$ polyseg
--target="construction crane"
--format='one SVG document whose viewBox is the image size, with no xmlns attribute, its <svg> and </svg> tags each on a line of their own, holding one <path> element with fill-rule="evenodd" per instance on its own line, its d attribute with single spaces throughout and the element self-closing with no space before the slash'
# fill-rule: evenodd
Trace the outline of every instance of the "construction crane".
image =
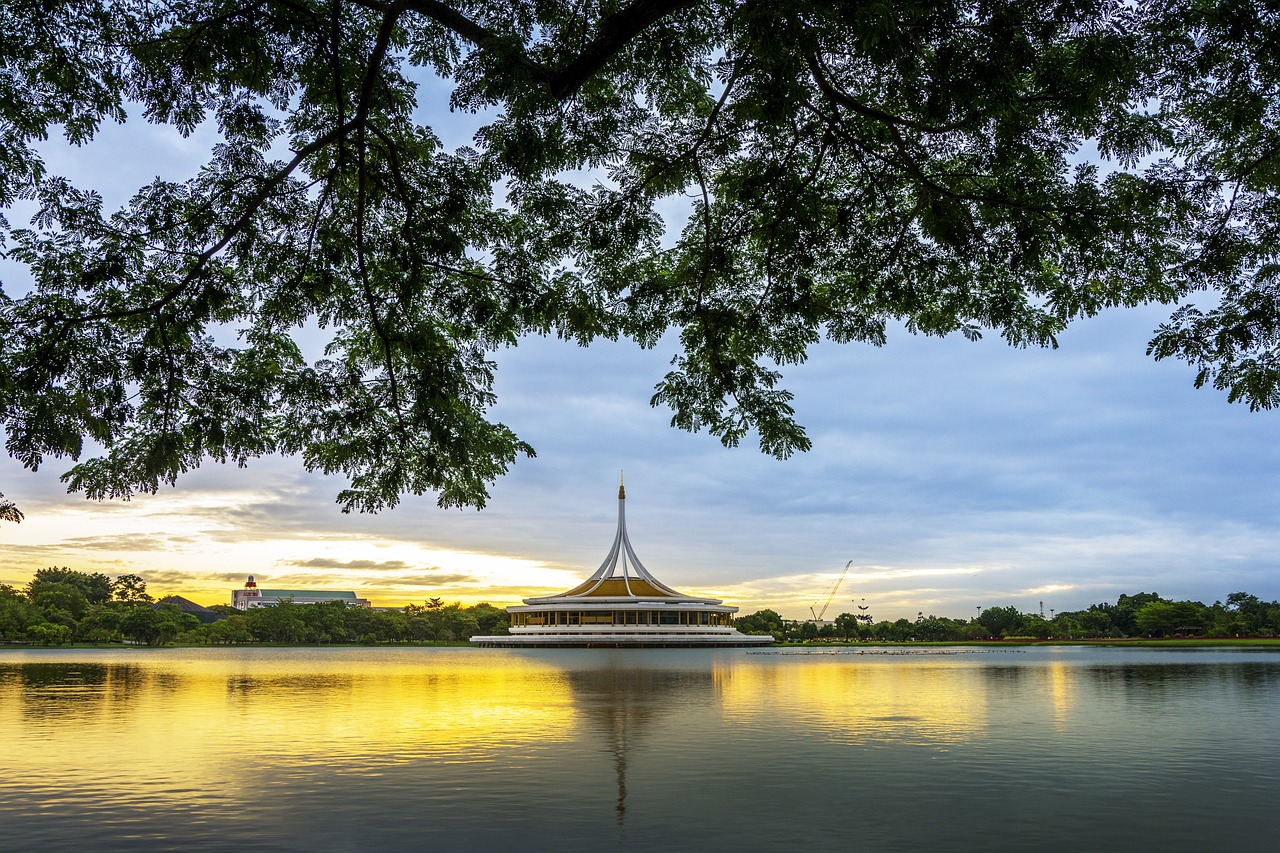
<svg viewBox="0 0 1280 853">
<path fill-rule="evenodd" d="M 846 563 L 846 565 L 831 589 L 825 603 L 820 612 L 815 612 L 816 603 L 810 608 L 811 613 L 814 617 L 815 622 L 821 622 L 833 600 L 839 588 L 849 571 L 852 565 L 852 559 Z"/>
</svg>

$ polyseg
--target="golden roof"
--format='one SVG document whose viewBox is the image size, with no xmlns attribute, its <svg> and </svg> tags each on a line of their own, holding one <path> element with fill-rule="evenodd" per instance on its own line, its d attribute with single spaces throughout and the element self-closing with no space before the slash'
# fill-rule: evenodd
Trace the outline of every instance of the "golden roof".
<svg viewBox="0 0 1280 853">
<path fill-rule="evenodd" d="M 646 580 L 635 578 L 622 579 L 616 577 L 598 581 L 589 580 L 556 597 L 578 596 L 583 597 L 642 597 L 646 598 L 659 597 L 667 598 L 674 597 L 672 593 L 661 589 Z"/>
</svg>

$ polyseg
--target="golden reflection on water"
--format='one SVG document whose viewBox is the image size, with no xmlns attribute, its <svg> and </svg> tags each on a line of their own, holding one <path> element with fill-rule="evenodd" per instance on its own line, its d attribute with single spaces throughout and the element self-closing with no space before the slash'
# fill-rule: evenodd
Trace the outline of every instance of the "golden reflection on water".
<svg viewBox="0 0 1280 853">
<path fill-rule="evenodd" d="M 873 739 L 885 741 L 948 743 L 968 739 L 985 730 L 989 720 L 988 694 L 979 669 L 967 666 L 879 662 L 846 663 L 816 658 L 810 661 L 794 658 L 783 665 L 761 668 L 725 667 L 718 670 L 717 678 L 726 717 L 746 723 L 767 715 L 785 714 L 793 725 L 807 727 L 835 740 L 850 741 Z"/>
<path fill-rule="evenodd" d="M 74 777 L 82 788 L 127 779 L 131 797 L 220 798 L 224 789 L 249 784 L 254 771 L 268 765 L 276 771 L 328 764 L 338 774 L 376 775 L 391 766 L 430 756 L 436 762 L 485 762 L 496 752 L 527 741 L 543 748 L 574 737 L 577 720 L 574 699 L 565 671 L 524 659 L 480 666 L 439 655 L 429 667 L 419 658 L 388 655 L 302 657 L 304 671 L 286 655 L 235 658 L 138 655 L 139 662 L 43 664 L 0 670 L 0 738 L 5 744 L 5 766 L 8 773 L 42 782 Z M 177 780 L 187 776 L 200 782 L 189 789 Z M 199 768 L 196 775 L 178 768 Z"/>
<path fill-rule="evenodd" d="M 694 707 L 720 721 L 749 726 L 781 725 L 839 742 L 873 741 L 947 745 L 980 736 L 992 726 L 993 704 L 1016 691 L 1023 704 L 1040 696 L 1059 731 L 1071 722 L 1076 674 L 1063 662 L 1054 662 L 1025 684 L 1026 670 L 949 661 L 718 657 L 692 668 L 565 665 L 553 656 L 442 651 L 426 655 L 375 652 L 292 655 L 288 653 L 118 655 L 103 663 L 44 663 L 3 671 L 0 682 L 0 733 L 7 733 L 6 765 L 15 773 L 70 771 L 108 779 L 127 765 L 135 780 L 164 777 L 148 768 L 192 762 L 225 781 L 240 776 L 245 765 L 267 758 L 279 767 L 333 759 L 348 772 L 366 773 L 425 757 L 441 762 L 484 762 L 522 745 L 535 750 L 586 737 L 614 756 L 619 812 L 624 811 L 627 754 L 659 727 L 667 743 L 711 722 L 688 713 Z"/>
<path fill-rule="evenodd" d="M 1007 823 L 1010 802 L 1023 809 L 1025 830 L 1012 846 L 1042 847 L 1045 821 L 1067 834 L 1109 808 L 1108 836 L 1133 849 L 1175 849 L 1210 814 L 1237 807 L 1231 826 L 1257 819 L 1274 793 L 1277 717 L 1280 662 L 1224 666 L 1153 664 L 1153 658 L 1045 650 L 1030 654 L 874 656 L 743 652 L 394 649 L 14 651 L 0 653 L 0 849 L 119 850 L 223 849 L 316 851 L 454 849 L 549 841 L 565 851 L 650 850 L 659 837 L 695 849 L 723 847 L 726 826 L 754 849 L 831 846 L 859 838 L 866 849 L 952 849 L 957 832 L 967 838 Z M 1208 791 L 1189 784 L 1261 762 L 1266 766 Z M 1171 811 L 1164 792 L 1194 788 L 1196 798 Z M 1132 773 L 1098 773 L 1099 754 Z M 1142 817 L 1134 817 L 1134 790 L 1150 792 Z M 1151 827 L 1167 827 L 1158 844 L 1149 844 Z M 1060 788 L 1062 780 L 1084 780 L 1088 786 Z"/>
<path fill-rule="evenodd" d="M 1047 669 L 1053 708 L 1053 715 L 1055 730 L 1062 732 L 1071 727 L 1076 692 L 1073 687 L 1074 674 L 1065 662 L 1059 660 L 1049 663 Z"/>
<path fill-rule="evenodd" d="M 1077 672 L 1059 660 L 1037 668 L 986 665 L 955 660 L 721 656 L 657 667 L 635 657 L 605 658 L 444 650 L 399 654 L 391 650 L 314 652 L 112 653 L 98 662 L 44 662 L 0 669 L 0 737 L 6 745 L 5 766 L 16 777 L 50 781 L 74 775 L 83 789 L 128 778 L 131 798 L 179 798 L 213 804 L 232 790 L 258 789 L 321 766 L 337 777 L 375 776 L 425 758 L 438 765 L 498 763 L 514 772 L 549 766 L 538 757 L 572 741 L 600 757 L 575 770 L 611 778 L 619 827 L 627 811 L 627 774 L 636 760 L 677 754 L 730 731 L 778 730 L 844 744 L 913 744 L 942 749 L 987 735 L 1013 697 L 1063 731 L 1071 722 Z M 186 783 L 181 767 L 199 767 L 199 784 Z"/>
</svg>

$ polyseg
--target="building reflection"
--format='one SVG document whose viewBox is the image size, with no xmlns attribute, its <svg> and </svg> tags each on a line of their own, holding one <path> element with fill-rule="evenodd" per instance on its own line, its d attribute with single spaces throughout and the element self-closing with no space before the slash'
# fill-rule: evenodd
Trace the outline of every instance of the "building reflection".
<svg viewBox="0 0 1280 853">
<path fill-rule="evenodd" d="M 669 722 L 683 708 L 704 706 L 716 698 L 719 683 L 714 668 L 680 669 L 646 666 L 643 657 L 628 660 L 625 653 L 613 656 L 609 666 L 575 669 L 568 672 L 566 679 L 581 719 L 580 731 L 588 737 L 598 739 L 612 757 L 616 789 L 615 815 L 618 826 L 624 827 L 627 808 L 627 778 L 628 762 L 633 750 L 642 750 L 658 726 Z"/>
</svg>

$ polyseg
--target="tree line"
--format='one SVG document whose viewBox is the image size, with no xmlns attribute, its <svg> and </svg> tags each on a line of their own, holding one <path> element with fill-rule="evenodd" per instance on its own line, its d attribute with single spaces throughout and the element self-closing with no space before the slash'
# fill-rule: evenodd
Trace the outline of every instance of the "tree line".
<svg viewBox="0 0 1280 853">
<path fill-rule="evenodd" d="M 780 641 L 802 641 L 824 639 L 906 641 L 972 641 L 996 639 L 1072 639 L 1202 637 L 1212 638 L 1275 636 L 1280 632 L 1280 601 L 1265 601 L 1247 592 L 1235 592 L 1209 606 L 1201 602 L 1168 600 L 1153 592 L 1141 592 L 1133 595 L 1121 594 L 1115 603 L 1099 603 L 1082 610 L 1054 613 L 1047 619 L 1040 613 L 1025 613 L 1012 606 L 988 607 L 973 619 L 965 620 L 918 613 L 914 620 L 906 619 L 876 621 L 868 614 L 841 613 L 833 622 L 820 625 L 812 621 L 786 621 L 774 610 L 758 611 L 735 620 L 735 626 L 745 633 L 771 633 Z"/>
<path fill-rule="evenodd" d="M 145 580 L 131 573 L 114 578 L 57 566 L 38 570 L 24 589 L 0 584 L 0 642 L 46 644 L 127 642 L 161 645 L 173 642 L 204 644 L 282 643 L 313 644 L 463 642 L 475 635 L 507 634 L 510 620 L 504 609 L 483 602 L 469 607 L 435 598 L 397 610 L 349 607 L 340 601 L 302 605 L 286 601 L 241 612 L 226 604 L 208 608 L 222 617 L 208 625 L 163 598 L 158 603 L 147 591 Z M 1280 633 L 1280 604 L 1245 592 L 1235 592 L 1212 604 L 1164 599 L 1156 592 L 1142 592 L 1076 611 L 1043 614 L 1022 612 L 1012 606 L 992 606 L 969 620 L 917 613 L 916 619 L 876 620 L 868 613 L 842 613 L 829 623 L 784 620 L 776 611 L 766 609 L 735 619 L 735 627 L 747 634 L 769 633 L 780 641 L 839 639 L 850 641 L 975 641 L 997 639 L 1069 639 L 1274 636 Z"/>
<path fill-rule="evenodd" d="M 62 567 L 41 568 L 23 589 L 0 584 L 0 642 L 44 644 L 132 642 L 158 646 L 173 642 L 221 644 L 258 643 L 296 643 L 305 644 L 464 641 L 477 634 L 506 633 L 509 621 L 505 610 L 483 603 L 468 607 L 435 598 L 397 611 L 350 607 L 341 602 L 301 605 L 286 601 L 241 612 L 226 604 L 208 608 L 223 617 L 207 625 L 167 600 L 154 601 L 141 577 L 129 573 L 113 579 L 102 573 L 85 573 Z"/>
</svg>

